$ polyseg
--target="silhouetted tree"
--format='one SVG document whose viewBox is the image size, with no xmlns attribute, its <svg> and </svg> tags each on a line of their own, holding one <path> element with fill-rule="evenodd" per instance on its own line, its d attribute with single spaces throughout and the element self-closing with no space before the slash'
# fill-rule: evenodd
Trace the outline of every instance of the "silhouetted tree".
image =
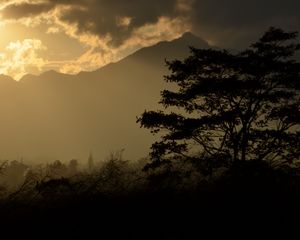
<svg viewBox="0 0 300 240">
<path fill-rule="evenodd" d="M 55 160 L 53 163 L 48 165 L 47 168 L 49 177 L 54 178 L 59 178 L 63 177 L 67 175 L 67 166 L 64 164 L 59 160 Z"/>
<path fill-rule="evenodd" d="M 68 172 L 69 176 L 71 176 L 75 175 L 78 171 L 78 161 L 75 159 L 71 159 L 73 160 L 70 160 L 68 167 Z"/>
<path fill-rule="evenodd" d="M 25 174 L 28 168 L 28 166 L 21 162 L 16 160 L 15 160 L 6 164 L 6 162 L 3 166 L 3 179 L 7 184 L 10 188 L 18 188 L 18 186 L 22 184 L 25 178 Z"/>
<path fill-rule="evenodd" d="M 52 200 L 57 199 L 71 195 L 73 192 L 73 187 L 69 180 L 66 178 L 62 177 L 62 178 L 51 179 L 46 181 L 37 182 L 36 187 L 35 187 L 39 194 L 41 194 L 44 198 Z"/>
<path fill-rule="evenodd" d="M 300 44 L 295 43 L 297 32 L 285 32 L 280 29 L 270 28 L 258 41 L 236 55 L 225 50 L 191 48 L 191 56 L 182 61 L 178 60 L 166 62 L 171 74 L 165 77 L 166 81 L 177 85 L 177 91 L 164 90 L 161 94 L 162 98 L 160 103 L 165 107 L 166 111 L 145 111 L 137 121 L 145 128 L 151 129 L 152 134 L 161 133 L 162 141 L 153 144 L 151 155 L 153 160 L 151 166 L 160 166 L 172 159 L 181 158 L 193 160 L 210 174 L 216 168 L 239 161 L 254 160 L 266 160 L 276 164 L 292 163 L 299 158 L 300 152 L 299 133 L 300 114 L 299 110 L 300 64 L 292 59 L 295 52 L 300 49 Z M 173 107 L 177 107 L 180 111 L 167 111 Z"/>
<path fill-rule="evenodd" d="M 1 162 L 0 165 L 0 174 L 3 174 L 3 172 L 7 166 L 7 161 L 3 161 L 5 162 Z"/>
<path fill-rule="evenodd" d="M 88 168 L 89 172 L 91 172 L 95 170 L 95 165 L 93 156 L 91 151 L 88 158 Z"/>
</svg>

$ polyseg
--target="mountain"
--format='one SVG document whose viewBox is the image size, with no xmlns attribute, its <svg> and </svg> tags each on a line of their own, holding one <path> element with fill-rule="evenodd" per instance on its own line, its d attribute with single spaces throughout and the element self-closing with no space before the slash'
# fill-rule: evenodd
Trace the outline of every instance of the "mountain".
<svg viewBox="0 0 300 240">
<path fill-rule="evenodd" d="M 16 84 L 16 82 L 12 77 L 2 74 L 0 76 L 0 87 L 3 87 L 12 86 Z"/>
<path fill-rule="evenodd" d="M 0 108 L 1 112 L 0 127 L 1 136 L 0 141 L 0 159 L 22 157 L 26 159 L 37 159 L 41 161 L 45 161 L 57 159 L 66 160 L 73 158 L 86 159 L 91 149 L 97 159 L 103 159 L 115 150 L 125 149 L 125 158 L 136 159 L 147 155 L 150 146 L 155 139 L 148 131 L 140 128 L 136 121 L 136 117 L 143 113 L 145 109 L 159 109 L 158 102 L 160 98 L 160 91 L 168 86 L 163 80 L 163 75 L 168 73 L 165 63 L 165 59 L 171 60 L 177 58 L 181 59 L 189 55 L 189 46 L 204 48 L 210 47 L 206 42 L 190 33 L 186 33 L 181 37 L 169 42 L 161 42 L 153 46 L 141 49 L 118 62 L 109 64 L 93 72 L 82 72 L 76 75 L 71 75 L 50 71 L 44 73 L 38 76 L 32 75 L 26 75 L 18 82 L 8 80 L 10 78 L 0 77 Z M 9 88 L 7 83 L 2 86 L 4 82 L 14 83 Z"/>
</svg>

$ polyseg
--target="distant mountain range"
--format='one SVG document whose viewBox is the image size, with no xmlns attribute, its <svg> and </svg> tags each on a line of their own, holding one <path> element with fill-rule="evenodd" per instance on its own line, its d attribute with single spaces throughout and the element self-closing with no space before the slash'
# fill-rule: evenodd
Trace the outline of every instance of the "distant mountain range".
<svg viewBox="0 0 300 240">
<path fill-rule="evenodd" d="M 140 128 L 135 119 L 146 110 L 159 108 L 160 91 L 168 86 L 163 80 L 163 75 L 168 74 L 168 70 L 165 65 L 165 60 L 181 59 L 189 55 L 189 46 L 200 48 L 209 48 L 208 43 L 190 33 L 186 33 L 181 37 L 169 42 L 161 42 L 153 46 L 141 49 L 118 62 L 109 64 L 93 72 L 82 72 L 76 75 L 63 74 L 53 71 L 48 71 L 38 76 L 27 74 L 18 83 L 8 76 L 0 75 L 0 159 L 15 158 L 33 159 L 45 162 L 56 159 L 67 160 L 74 158 L 85 160 L 89 151 L 93 151 L 96 159 L 102 160 L 113 151 L 125 149 L 124 157 L 128 159 L 135 159 L 146 156 L 154 139 L 150 132 Z"/>
</svg>

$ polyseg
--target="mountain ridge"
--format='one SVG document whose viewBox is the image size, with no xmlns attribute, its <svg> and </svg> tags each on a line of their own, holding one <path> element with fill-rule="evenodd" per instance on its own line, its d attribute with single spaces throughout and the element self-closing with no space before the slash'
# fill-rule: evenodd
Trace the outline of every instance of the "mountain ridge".
<svg viewBox="0 0 300 240">
<path fill-rule="evenodd" d="M 136 159 L 146 156 L 149 149 L 155 138 L 146 129 L 141 129 L 135 119 L 146 109 L 157 109 L 161 107 L 157 104 L 160 98 L 160 91 L 169 86 L 163 80 L 163 76 L 168 73 L 164 59 L 183 58 L 189 55 L 189 45 L 195 45 L 195 38 L 191 43 L 192 37 L 187 34 L 182 38 L 141 49 L 123 59 L 118 62 L 110 64 L 91 72 L 84 72 L 74 75 L 64 74 L 54 71 L 47 71 L 38 76 L 32 75 L 26 75 L 17 85 L 0 87 L 0 110 L 2 114 L 0 121 L 0 131 L 3 135 L 0 139 L 0 158 L 15 158 L 16 155 L 21 156 L 25 159 L 36 159 L 44 162 L 48 159 L 56 159 L 69 160 L 73 158 L 85 159 L 92 148 L 96 159 L 104 159 L 113 151 L 126 148 L 124 157 L 128 159 Z M 199 38 L 199 42 L 196 47 L 210 47 Z"/>
<path fill-rule="evenodd" d="M 49 78 L 53 79 L 56 77 L 60 78 L 63 76 L 70 78 L 76 78 L 81 75 L 87 75 L 102 71 L 102 69 L 109 68 L 116 65 L 129 60 L 127 59 L 135 58 L 133 59 L 145 58 L 145 54 L 149 54 L 148 51 L 152 52 L 154 48 L 161 53 L 165 52 L 164 55 L 166 55 L 166 58 L 170 59 L 174 58 L 179 57 L 179 58 L 186 54 L 189 46 L 192 45 L 198 45 L 198 47 L 209 47 L 208 43 L 190 32 L 185 32 L 182 36 L 173 40 L 169 41 L 162 41 L 150 46 L 139 49 L 118 61 L 116 62 L 110 63 L 92 71 L 82 71 L 76 74 L 68 74 L 59 72 L 55 70 L 49 70 L 38 75 L 31 74 L 27 74 L 18 81 L 22 82 L 36 80 L 40 78 Z M 177 48 L 182 48 L 183 47 L 178 45 L 186 45 L 185 51 L 181 51 L 184 49 L 181 49 L 180 53 L 172 53 L 171 49 L 168 49 L 168 52 L 166 52 L 164 50 L 161 52 L 162 48 L 173 48 L 175 43 Z M 155 62 L 156 59 L 152 61 Z"/>
</svg>

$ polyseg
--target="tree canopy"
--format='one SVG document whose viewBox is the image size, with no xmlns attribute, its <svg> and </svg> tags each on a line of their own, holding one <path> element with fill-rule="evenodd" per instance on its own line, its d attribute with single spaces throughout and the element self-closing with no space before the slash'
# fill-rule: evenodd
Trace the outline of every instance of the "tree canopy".
<svg viewBox="0 0 300 240">
<path fill-rule="evenodd" d="M 226 50 L 210 49 L 198 49 L 191 47 L 191 55 L 183 60 L 175 60 L 166 62 L 171 73 L 165 77 L 165 81 L 176 84 L 177 90 L 162 90 L 160 103 L 165 107 L 165 111 L 145 111 L 137 120 L 143 128 L 150 129 L 153 134 L 160 134 L 162 140 L 153 144 L 151 154 L 153 167 L 174 159 L 184 159 L 197 160 L 198 165 L 204 163 L 211 169 L 229 165 L 235 162 L 251 160 L 268 161 L 273 165 L 292 164 L 299 160 L 300 152 L 300 108 L 299 94 L 300 86 L 300 63 L 293 59 L 295 52 L 300 50 L 300 46 L 297 42 L 297 32 L 288 32 L 272 27 L 256 42 L 247 49 L 235 54 Z"/>
</svg>

